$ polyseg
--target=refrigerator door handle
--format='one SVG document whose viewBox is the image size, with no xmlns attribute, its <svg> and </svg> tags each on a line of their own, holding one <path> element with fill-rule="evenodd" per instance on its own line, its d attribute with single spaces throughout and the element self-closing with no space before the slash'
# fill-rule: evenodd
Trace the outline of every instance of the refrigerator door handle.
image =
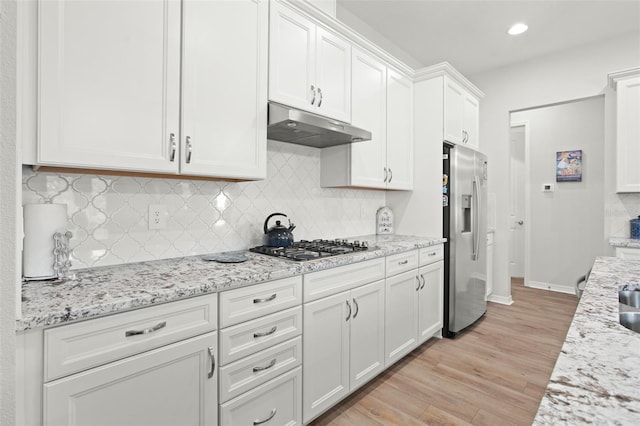
<svg viewBox="0 0 640 426">
<path fill-rule="evenodd" d="M 480 193 L 478 186 L 479 178 L 478 176 L 474 176 L 473 185 L 473 193 L 472 197 L 473 201 L 473 205 L 472 242 L 473 246 L 472 259 L 474 261 L 478 259 L 480 237 L 479 233 L 480 211 L 481 206 Z"/>
</svg>

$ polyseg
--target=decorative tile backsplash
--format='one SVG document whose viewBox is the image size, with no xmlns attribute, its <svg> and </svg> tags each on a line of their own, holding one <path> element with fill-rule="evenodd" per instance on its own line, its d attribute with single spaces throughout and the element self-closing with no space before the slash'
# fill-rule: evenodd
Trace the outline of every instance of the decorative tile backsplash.
<svg viewBox="0 0 640 426">
<path fill-rule="evenodd" d="M 375 213 L 385 202 L 385 191 L 320 188 L 320 150 L 312 148 L 268 140 L 268 155 L 267 180 L 237 183 L 233 182 L 146 178 L 138 177 L 34 172 L 31 168 L 23 167 L 23 203 L 66 203 L 69 217 L 68 228 L 72 231 L 73 269 L 243 249 L 262 243 L 264 219 L 272 212 L 284 212 L 297 227 L 293 232 L 296 240 L 305 239 L 347 237 L 375 233 Z M 166 229 L 148 230 L 148 208 L 150 204 L 165 205 L 168 214 Z"/>
</svg>

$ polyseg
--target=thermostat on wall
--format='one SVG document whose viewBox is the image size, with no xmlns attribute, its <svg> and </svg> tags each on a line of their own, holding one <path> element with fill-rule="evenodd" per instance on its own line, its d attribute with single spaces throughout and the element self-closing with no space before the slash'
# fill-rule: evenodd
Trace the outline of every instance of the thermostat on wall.
<svg viewBox="0 0 640 426">
<path fill-rule="evenodd" d="M 554 184 L 552 183 L 546 183 L 542 185 L 542 191 L 545 192 L 554 192 Z"/>
</svg>

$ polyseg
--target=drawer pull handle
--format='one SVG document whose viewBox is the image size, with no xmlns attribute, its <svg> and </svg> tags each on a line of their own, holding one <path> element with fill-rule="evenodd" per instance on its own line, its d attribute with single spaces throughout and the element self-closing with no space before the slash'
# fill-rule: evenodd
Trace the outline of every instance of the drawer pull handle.
<svg viewBox="0 0 640 426">
<path fill-rule="evenodd" d="M 166 325 L 166 321 L 163 321 L 152 327 L 141 330 L 129 330 L 125 332 L 125 336 L 127 337 L 137 335 L 142 335 L 151 333 L 159 330 L 165 327 Z"/>
<path fill-rule="evenodd" d="M 275 409 L 274 407 L 268 417 L 263 420 L 254 420 L 253 423 L 254 426 L 258 425 L 263 424 L 269 421 L 276 415 L 277 411 L 276 407 Z"/>
<path fill-rule="evenodd" d="M 265 298 L 261 298 L 253 299 L 253 303 L 255 304 L 267 302 L 274 300 L 277 296 L 277 294 L 274 294 L 269 297 Z"/>
<path fill-rule="evenodd" d="M 427 256 L 430 256 L 431 257 L 436 255 L 436 252 L 431 252 L 427 254 L 429 255 Z"/>
<path fill-rule="evenodd" d="M 254 338 L 256 338 L 268 336 L 276 332 L 277 328 L 277 326 L 273 326 L 269 331 L 265 332 L 258 332 L 253 334 Z"/>
<path fill-rule="evenodd" d="M 401 262 L 398 262 L 398 265 L 403 265 L 408 264 L 408 259 Z"/>
<path fill-rule="evenodd" d="M 215 358 L 214 349 L 213 347 L 209 347 L 208 349 L 208 353 L 211 361 L 211 369 L 209 373 L 208 374 L 208 378 L 212 378 L 214 374 L 215 370 L 216 363 Z"/>
<path fill-rule="evenodd" d="M 268 365 L 264 366 L 253 367 L 253 373 L 266 370 L 272 368 L 276 363 L 276 358 L 272 359 Z"/>
</svg>

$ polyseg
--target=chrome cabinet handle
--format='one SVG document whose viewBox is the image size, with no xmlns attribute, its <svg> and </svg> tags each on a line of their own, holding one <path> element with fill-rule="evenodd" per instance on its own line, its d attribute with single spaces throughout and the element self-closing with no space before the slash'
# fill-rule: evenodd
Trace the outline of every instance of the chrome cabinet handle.
<svg viewBox="0 0 640 426">
<path fill-rule="evenodd" d="M 253 303 L 255 304 L 268 302 L 273 300 L 276 299 L 277 295 L 278 294 L 274 294 L 269 297 L 265 298 L 261 298 L 253 299 Z"/>
<path fill-rule="evenodd" d="M 188 164 L 191 162 L 192 148 L 191 136 L 186 136 L 186 148 L 187 152 L 186 157 L 186 163 Z"/>
<path fill-rule="evenodd" d="M 125 332 L 125 337 L 148 334 L 159 330 L 165 327 L 166 327 L 166 321 L 163 321 L 152 327 L 141 330 L 129 330 Z"/>
<path fill-rule="evenodd" d="M 253 423 L 254 426 L 266 423 L 267 422 L 273 418 L 276 414 L 277 413 L 277 409 L 275 408 L 273 408 L 271 412 L 268 416 L 268 417 L 262 420 L 254 420 Z"/>
<path fill-rule="evenodd" d="M 311 102 L 311 105 L 314 105 L 316 97 L 316 91 L 314 85 L 311 85 L 311 90 L 313 94 Z"/>
<path fill-rule="evenodd" d="M 438 253 L 434 252 L 429 252 L 431 253 L 427 253 L 429 254 L 427 255 L 431 257 L 436 255 Z"/>
<path fill-rule="evenodd" d="M 264 366 L 253 367 L 253 372 L 257 372 L 266 370 L 272 368 L 276 363 L 276 358 L 272 359 L 268 365 Z"/>
<path fill-rule="evenodd" d="M 416 290 L 414 291 L 419 291 L 421 287 L 421 285 L 420 281 L 419 276 L 416 275 L 416 280 L 418 284 Z"/>
<path fill-rule="evenodd" d="M 265 332 L 257 332 L 253 334 L 254 338 L 256 338 L 268 336 L 276 332 L 277 328 L 277 326 L 273 326 L 269 331 Z"/>
<path fill-rule="evenodd" d="M 384 169 L 384 183 L 386 183 L 388 178 L 388 174 L 386 166 Z"/>
<path fill-rule="evenodd" d="M 389 168 L 389 178 L 388 183 L 391 183 L 393 176 L 392 169 Z"/>
<path fill-rule="evenodd" d="M 174 133 L 170 133 L 170 137 L 171 151 L 169 161 L 174 163 L 177 147 L 175 135 Z"/>
<path fill-rule="evenodd" d="M 320 96 L 320 98 L 317 106 L 320 107 L 322 103 L 323 97 L 323 95 L 320 88 L 318 86 L 318 93 Z"/>
<path fill-rule="evenodd" d="M 350 317 L 351 317 L 352 309 L 350 304 L 348 300 L 347 299 L 346 304 L 349 309 L 349 312 L 345 320 L 345 321 L 349 321 Z"/>
<path fill-rule="evenodd" d="M 408 259 L 401 262 L 398 262 L 398 265 L 403 265 L 408 264 Z"/>
<path fill-rule="evenodd" d="M 211 364 L 211 369 L 208 374 L 208 378 L 212 378 L 214 374 L 215 370 L 216 363 L 215 358 L 214 349 L 213 347 L 209 347 L 208 349 L 208 353 L 210 358 Z"/>
<path fill-rule="evenodd" d="M 422 280 L 422 284 L 420 288 L 421 291 L 424 288 L 426 281 L 424 277 L 424 275 L 420 275 L 420 276 Z"/>
<path fill-rule="evenodd" d="M 359 307 L 355 298 L 352 299 L 356 310 L 355 311 L 354 316 L 353 314 L 353 318 L 354 320 L 357 316 L 359 311 Z"/>
</svg>

